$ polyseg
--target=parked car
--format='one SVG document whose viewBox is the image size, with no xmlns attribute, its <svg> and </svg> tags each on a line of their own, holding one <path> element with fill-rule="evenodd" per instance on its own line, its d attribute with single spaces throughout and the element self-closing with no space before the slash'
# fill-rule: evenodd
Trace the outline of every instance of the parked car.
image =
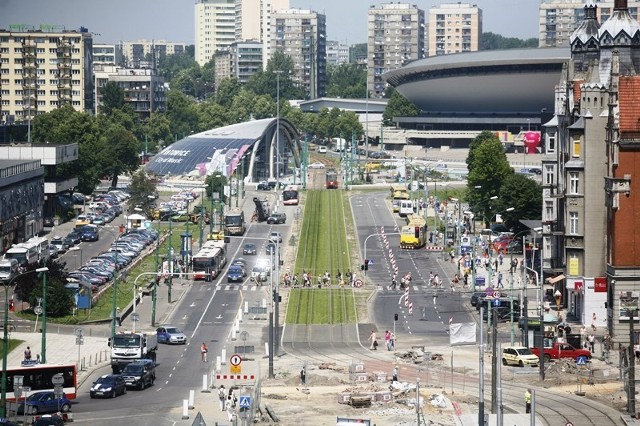
<svg viewBox="0 0 640 426">
<path fill-rule="evenodd" d="M 190 214 L 187 212 L 183 211 L 173 216 L 171 216 L 171 221 L 176 222 L 186 222 L 190 220 Z"/>
<path fill-rule="evenodd" d="M 272 189 L 267 181 L 260 181 L 257 186 L 257 190 L 264 190 L 268 191 L 268 190 Z"/>
<path fill-rule="evenodd" d="M 324 169 L 325 167 L 326 166 L 322 163 L 318 162 L 314 162 L 308 166 L 308 168 L 313 169 Z"/>
<path fill-rule="evenodd" d="M 286 221 L 286 214 L 283 212 L 273 212 L 268 216 L 267 220 L 267 224 L 284 224 Z"/>
<path fill-rule="evenodd" d="M 256 255 L 257 253 L 257 249 L 255 244 L 251 243 L 245 243 L 243 247 L 243 255 Z"/>
<path fill-rule="evenodd" d="M 36 415 L 36 414 L 58 412 L 68 412 L 71 408 L 71 402 L 63 394 L 61 398 L 56 398 L 53 391 L 42 391 L 33 393 L 26 398 L 26 413 Z M 25 414 L 25 402 L 22 402 L 17 408 L 18 414 Z"/>
<path fill-rule="evenodd" d="M 52 227 L 54 226 L 54 222 L 52 217 L 44 217 L 43 220 L 43 226 L 46 227 Z"/>
<path fill-rule="evenodd" d="M 169 325 L 164 325 L 157 328 L 157 340 L 159 344 L 161 342 L 169 344 L 187 344 L 187 338 L 185 334 L 177 328 L 173 326 Z"/>
<path fill-rule="evenodd" d="M 503 365 L 517 365 L 521 367 L 528 366 L 537 366 L 539 362 L 539 357 L 532 353 L 530 349 L 525 347 L 516 346 L 514 347 L 507 347 L 503 348 L 501 360 Z"/>
<path fill-rule="evenodd" d="M 126 384 L 122 375 L 115 375 L 112 374 L 108 375 L 103 375 L 94 382 L 90 389 L 90 398 L 103 397 L 107 397 L 114 398 L 119 395 L 123 395 L 127 393 Z"/>
</svg>

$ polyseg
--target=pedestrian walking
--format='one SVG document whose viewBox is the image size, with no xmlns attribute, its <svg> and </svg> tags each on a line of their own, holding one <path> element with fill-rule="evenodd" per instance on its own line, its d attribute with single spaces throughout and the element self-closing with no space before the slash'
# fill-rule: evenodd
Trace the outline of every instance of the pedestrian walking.
<svg viewBox="0 0 640 426">
<path fill-rule="evenodd" d="M 234 408 L 231 404 L 227 404 L 227 410 L 228 420 L 229 422 L 233 422 L 234 416 L 235 415 Z"/>
<path fill-rule="evenodd" d="M 368 340 L 372 341 L 371 342 L 370 349 L 373 350 L 377 350 L 377 337 L 375 331 L 372 330 Z"/>
<path fill-rule="evenodd" d="M 200 349 L 201 351 L 201 358 L 203 362 L 207 362 L 207 357 L 208 349 L 207 345 L 203 342 L 201 345 Z"/>
<path fill-rule="evenodd" d="M 503 275 L 501 271 L 499 273 L 498 271 L 498 276 L 497 287 L 499 288 L 503 288 Z"/>
<path fill-rule="evenodd" d="M 388 351 L 390 351 L 390 332 L 391 331 L 387 330 L 385 332 L 385 345 Z"/>
<path fill-rule="evenodd" d="M 395 347 L 396 339 L 395 333 L 391 332 L 390 335 L 389 343 L 390 345 L 390 350 L 395 351 Z"/>
<path fill-rule="evenodd" d="M 527 389 L 525 392 L 525 396 L 524 396 L 526 412 L 527 414 L 531 412 L 531 394 L 530 389 Z"/>
<path fill-rule="evenodd" d="M 589 351 L 593 353 L 595 349 L 595 337 L 593 334 L 589 334 L 587 341 L 589 345 Z"/>
<path fill-rule="evenodd" d="M 224 385 L 220 385 L 218 392 L 219 400 L 220 407 L 221 411 L 225 411 L 226 405 L 226 401 L 227 397 Z"/>
<path fill-rule="evenodd" d="M 31 359 L 31 351 L 29 345 L 24 352 L 24 360 L 26 361 L 30 361 Z"/>
<path fill-rule="evenodd" d="M 395 366 L 392 372 L 392 382 L 397 382 L 398 380 L 398 368 L 399 367 Z"/>
<path fill-rule="evenodd" d="M 300 372 L 300 378 L 301 386 L 305 386 L 306 384 L 306 372 L 304 368 L 302 368 Z"/>
<path fill-rule="evenodd" d="M 232 386 L 229 390 L 227 398 L 227 405 L 229 405 L 233 408 L 235 409 L 236 408 L 237 400 L 233 392 L 233 388 Z"/>
</svg>

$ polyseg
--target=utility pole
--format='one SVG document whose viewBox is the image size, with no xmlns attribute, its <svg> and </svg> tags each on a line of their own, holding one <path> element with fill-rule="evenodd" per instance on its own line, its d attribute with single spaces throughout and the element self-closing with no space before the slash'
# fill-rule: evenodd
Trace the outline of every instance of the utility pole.
<svg viewBox="0 0 640 426">
<path fill-rule="evenodd" d="M 498 411 L 498 397 L 497 392 L 498 388 L 497 375 L 498 366 L 497 357 L 497 317 L 496 313 L 498 311 L 494 309 L 488 313 L 493 314 L 492 339 L 492 384 L 491 388 L 492 398 L 492 413 L 497 415 Z"/>
<path fill-rule="evenodd" d="M 480 319 L 481 317 L 480 326 L 480 334 L 479 357 L 479 399 L 478 426 L 485 426 L 484 413 L 484 327 L 484 323 L 482 319 L 484 315 L 484 308 L 481 304 L 480 313 Z"/>
</svg>

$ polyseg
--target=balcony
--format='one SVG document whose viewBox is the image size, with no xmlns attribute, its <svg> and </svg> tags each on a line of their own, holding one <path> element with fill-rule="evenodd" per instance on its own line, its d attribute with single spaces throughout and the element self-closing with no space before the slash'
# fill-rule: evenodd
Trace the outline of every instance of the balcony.
<svg viewBox="0 0 640 426">
<path fill-rule="evenodd" d="M 78 177 L 71 177 L 73 178 L 64 179 L 56 181 L 45 181 L 45 194 L 55 194 L 67 191 L 73 190 L 73 188 L 77 187 L 78 183 Z"/>
</svg>

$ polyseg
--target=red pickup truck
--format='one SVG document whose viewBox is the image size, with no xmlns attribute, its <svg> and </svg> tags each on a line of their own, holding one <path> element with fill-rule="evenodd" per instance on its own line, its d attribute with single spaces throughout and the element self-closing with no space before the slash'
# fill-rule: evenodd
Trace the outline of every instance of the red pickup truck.
<svg viewBox="0 0 640 426">
<path fill-rule="evenodd" d="M 575 360 L 581 357 L 587 358 L 585 360 L 590 360 L 592 356 L 591 351 L 584 349 L 578 349 L 567 343 L 559 343 L 555 342 L 552 347 L 545 347 L 543 358 L 546 363 L 552 359 L 556 360 L 562 358 L 571 358 Z M 530 348 L 532 353 L 540 357 L 538 346 L 533 348 Z"/>
</svg>

